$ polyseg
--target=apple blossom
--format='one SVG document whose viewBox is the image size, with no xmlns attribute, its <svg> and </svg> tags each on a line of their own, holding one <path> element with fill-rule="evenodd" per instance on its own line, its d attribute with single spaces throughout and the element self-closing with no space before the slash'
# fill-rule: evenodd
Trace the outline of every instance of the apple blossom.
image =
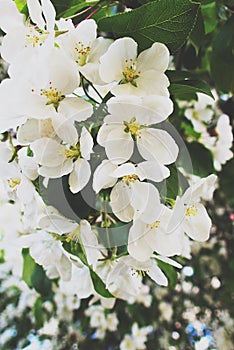
<svg viewBox="0 0 234 350">
<path fill-rule="evenodd" d="M 144 51 L 137 57 L 137 43 L 131 38 L 126 37 L 115 40 L 115 42 L 110 45 L 107 51 L 100 59 L 100 68 L 99 72 L 101 78 L 104 82 L 109 83 L 115 81 L 120 83 L 110 91 L 115 95 L 132 95 L 143 96 L 152 95 L 169 96 L 168 88 L 169 84 L 168 79 L 164 73 L 168 66 L 169 62 L 169 52 L 166 46 L 160 43 L 155 43 L 148 49 Z"/>
<path fill-rule="evenodd" d="M 34 141 L 30 146 L 33 152 L 35 161 L 42 166 L 39 169 L 39 174 L 47 178 L 57 178 L 67 174 L 69 174 L 69 183 L 70 189 L 74 194 L 80 191 L 85 187 L 89 180 L 91 173 L 90 165 L 89 164 L 90 154 L 92 151 L 93 141 L 91 136 L 85 127 L 83 127 L 80 135 L 79 143 L 72 145 L 63 145 L 56 141 L 56 140 L 44 137 Z M 78 141 L 78 134 L 77 139 Z"/>
<path fill-rule="evenodd" d="M 155 159 L 160 164 L 160 168 L 164 168 L 164 164 L 170 164 L 176 160 L 178 153 L 178 147 L 172 137 L 164 130 L 150 128 L 148 126 L 165 120 L 172 111 L 172 103 L 169 98 L 162 96 L 149 96 L 142 98 L 133 96 L 126 98 L 125 97 L 113 98 L 107 102 L 109 114 L 104 119 L 104 124 L 100 127 L 97 138 L 98 143 L 105 148 L 107 156 L 113 163 L 118 164 L 124 163 L 131 158 L 134 150 L 134 143 L 136 142 L 139 152 L 144 159 L 151 160 Z"/>
<path fill-rule="evenodd" d="M 97 38 L 97 27 L 96 23 L 93 19 L 89 19 L 81 22 L 76 28 L 74 27 L 66 33 L 59 37 L 57 41 L 61 49 L 72 59 L 76 62 L 78 70 L 84 75 L 87 79 L 96 84 L 104 84 L 99 75 L 99 61 L 100 57 L 104 54 L 112 42 L 112 39 L 106 39 L 102 37 Z"/>
</svg>

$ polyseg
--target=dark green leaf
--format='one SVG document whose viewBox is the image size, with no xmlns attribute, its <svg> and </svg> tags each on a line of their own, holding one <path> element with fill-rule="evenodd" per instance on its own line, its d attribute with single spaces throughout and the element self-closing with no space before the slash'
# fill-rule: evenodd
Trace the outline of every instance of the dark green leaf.
<svg viewBox="0 0 234 350">
<path fill-rule="evenodd" d="M 97 1 L 92 1 L 88 3 L 85 1 L 73 1 L 70 7 L 65 10 L 65 11 L 60 13 L 59 16 L 60 18 L 61 16 L 65 18 L 73 15 L 76 14 L 82 10 L 97 3 Z"/>
<path fill-rule="evenodd" d="M 51 0 L 56 10 L 57 18 L 60 18 L 62 13 L 63 13 L 68 9 L 69 9 L 72 3 L 72 0 L 66 0 L 68 1 L 60 0 Z"/>
<path fill-rule="evenodd" d="M 201 177 L 205 177 L 213 173 L 214 173 L 213 160 L 213 158 L 211 152 L 201 144 L 197 142 L 191 142 L 193 143 L 188 143 L 186 144 L 192 163 L 193 171 L 194 175 L 197 175 Z M 186 162 L 182 162 L 183 166 L 186 171 Z M 192 169 L 188 169 L 189 172 Z"/>
<path fill-rule="evenodd" d="M 217 37 L 214 43 L 213 47 L 213 51 L 211 57 L 211 71 L 212 77 L 215 83 L 217 88 L 221 91 L 225 93 L 234 92 L 234 15 L 232 15 L 222 28 Z"/>
<path fill-rule="evenodd" d="M 234 172 L 234 159 L 233 159 L 223 166 L 222 171 L 220 174 L 219 179 L 219 183 L 221 191 L 223 191 L 226 200 L 230 206 L 234 209 L 234 188 L 233 184 Z"/>
<path fill-rule="evenodd" d="M 205 81 L 200 79 L 200 77 L 196 73 L 189 71 L 167 70 L 166 73 L 171 83 L 171 87 L 169 89 L 175 90 L 178 95 L 180 92 L 184 95 L 189 95 L 194 94 L 196 100 L 197 98 L 195 94 L 198 92 L 204 93 L 208 95 L 213 98 L 215 98 L 214 97 L 211 91 L 210 85 Z M 189 88 L 187 87 L 190 86 Z"/>
<path fill-rule="evenodd" d="M 169 165 L 168 167 L 170 171 L 170 177 L 166 179 L 166 197 L 172 199 L 176 199 L 177 196 L 183 193 L 187 189 L 189 185 L 187 180 L 181 172 L 177 169 L 176 165 Z"/>
<path fill-rule="evenodd" d="M 195 94 L 199 92 L 199 93 L 203 93 L 213 98 L 213 95 L 208 84 L 205 82 L 201 80 L 184 80 L 184 81 L 173 83 L 169 86 L 169 89 L 170 93 L 179 99 L 187 99 L 187 95 Z"/>
<path fill-rule="evenodd" d="M 21 12 L 22 14 L 26 14 L 24 15 L 28 16 L 28 10 L 26 0 L 15 0 L 16 5 L 20 13 Z"/>
<path fill-rule="evenodd" d="M 160 260 L 157 260 L 157 264 L 162 271 L 164 272 L 167 277 L 169 281 L 169 284 L 171 288 L 175 288 L 178 279 L 177 274 L 177 273 L 174 267 L 171 265 Z"/>
<path fill-rule="evenodd" d="M 199 7 L 199 4 L 188 0 L 170 0 L 157 0 L 146 4 L 138 8 L 128 12 L 115 15 L 107 18 L 103 18 L 98 21 L 99 30 L 113 33 L 119 37 L 129 36 L 138 42 L 140 52 L 141 51 L 149 47 L 155 42 L 161 42 L 167 45 L 172 53 L 179 49 L 187 39 L 193 28 Z"/>
<path fill-rule="evenodd" d="M 203 43 L 205 36 L 205 31 L 203 17 L 201 13 L 201 10 L 199 9 L 196 23 L 191 33 L 190 38 L 193 45 L 196 50 L 196 54 L 198 55 L 199 50 L 201 46 Z"/>
<path fill-rule="evenodd" d="M 103 297 L 108 298 L 114 298 L 114 297 L 107 289 L 104 283 L 100 277 L 91 269 L 90 270 L 90 274 L 93 284 L 94 288 L 97 293 Z"/>
<path fill-rule="evenodd" d="M 215 29 L 217 25 L 216 8 L 216 2 L 214 1 L 207 4 L 202 5 L 201 8 L 202 15 L 204 22 L 205 35 L 211 32 Z"/>
<path fill-rule="evenodd" d="M 33 306 L 33 314 L 35 319 L 35 323 L 36 329 L 40 329 L 43 325 L 45 320 L 45 316 L 42 305 L 43 305 L 41 297 L 38 297 L 35 302 Z"/>
<path fill-rule="evenodd" d="M 23 261 L 24 261 L 23 266 L 22 278 L 27 284 L 31 289 L 32 286 L 31 277 L 35 268 L 36 263 L 35 262 L 29 253 L 29 249 L 28 248 L 24 248 L 22 249 Z"/>
<path fill-rule="evenodd" d="M 41 265 L 35 264 L 35 267 L 31 277 L 32 288 L 33 287 L 42 297 L 47 298 L 51 298 L 52 294 L 52 280 L 49 279 L 46 275 L 44 270 Z"/>
<path fill-rule="evenodd" d="M 92 267 L 88 264 L 86 256 L 84 252 L 84 251 L 79 243 L 71 242 L 73 241 L 69 242 L 64 241 L 63 244 L 64 249 L 70 253 L 78 257 L 82 262 L 85 265 L 89 268 L 90 274 L 93 284 L 95 291 L 102 296 L 106 298 L 112 298 L 113 296 L 106 288 L 105 284 L 104 283 L 100 277 L 93 271 Z"/>
</svg>

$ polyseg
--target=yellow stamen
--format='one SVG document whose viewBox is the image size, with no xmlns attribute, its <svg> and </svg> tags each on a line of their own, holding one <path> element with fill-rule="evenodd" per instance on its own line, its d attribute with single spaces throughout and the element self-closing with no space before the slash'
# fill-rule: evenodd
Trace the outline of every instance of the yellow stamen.
<svg viewBox="0 0 234 350">
<path fill-rule="evenodd" d="M 135 182 L 135 181 L 139 179 L 139 177 L 135 174 L 131 174 L 133 175 L 127 175 L 122 178 L 122 181 L 131 188 L 131 184 Z"/>
<path fill-rule="evenodd" d="M 76 62 L 79 66 L 84 66 L 87 62 L 87 58 L 89 54 L 90 50 L 91 52 L 91 48 L 92 47 L 88 46 L 86 48 L 82 42 L 79 42 L 75 44 L 74 51 L 75 51 L 73 56 Z"/>
<path fill-rule="evenodd" d="M 147 224 L 147 227 L 151 229 L 156 229 L 160 227 L 160 221 L 158 220 L 156 221 L 151 224 Z"/>
<path fill-rule="evenodd" d="M 194 206 L 196 205 L 191 205 L 190 207 L 189 205 L 186 209 L 186 216 L 196 216 L 198 212 L 198 209 Z"/>
<path fill-rule="evenodd" d="M 125 61 L 125 69 L 122 73 L 124 78 L 122 79 L 121 84 L 130 83 L 134 86 L 137 87 L 136 79 L 139 77 L 140 71 L 137 71 L 136 62 L 131 59 Z"/>
<path fill-rule="evenodd" d="M 49 82 L 49 89 L 43 89 L 39 90 L 41 91 L 40 95 L 43 96 L 45 96 L 47 98 L 47 102 L 46 105 L 53 105 L 56 111 L 57 111 L 58 107 L 59 107 L 59 103 L 63 100 L 65 96 L 62 95 L 62 92 L 57 90 L 57 88 L 53 88 L 52 86 L 52 82 Z"/>
<path fill-rule="evenodd" d="M 134 117 L 129 121 L 131 122 L 128 122 L 124 121 L 124 125 L 126 126 L 124 130 L 127 134 L 129 131 L 134 139 L 137 137 L 140 137 L 141 133 L 140 131 L 141 127 L 141 124 L 137 123 L 136 122 L 136 118 Z"/>
<path fill-rule="evenodd" d="M 21 181 L 19 179 L 15 179 L 11 178 L 7 180 L 8 184 L 11 189 L 15 188 L 16 186 L 20 184 Z"/>
<path fill-rule="evenodd" d="M 46 31 L 40 32 L 33 27 L 29 29 L 29 33 L 27 35 L 26 33 L 26 38 L 25 47 L 32 46 L 33 46 L 33 48 L 37 46 L 41 46 L 45 41 L 49 34 L 50 33 Z"/>
</svg>

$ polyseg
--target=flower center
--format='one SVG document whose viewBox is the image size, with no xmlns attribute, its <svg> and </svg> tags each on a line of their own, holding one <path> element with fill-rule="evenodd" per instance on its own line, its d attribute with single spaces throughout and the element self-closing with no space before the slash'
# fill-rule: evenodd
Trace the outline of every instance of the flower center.
<svg viewBox="0 0 234 350">
<path fill-rule="evenodd" d="M 131 122 L 128 122 L 124 121 L 125 129 L 123 130 L 127 133 L 129 133 L 130 132 L 134 140 L 138 137 L 140 137 L 141 133 L 140 131 L 141 127 L 142 126 L 138 123 L 136 123 L 136 118 L 134 117 L 129 121 Z"/>
<path fill-rule="evenodd" d="M 186 216 L 196 216 L 198 212 L 198 209 L 194 206 L 196 205 L 191 205 L 190 207 L 189 205 L 186 209 Z"/>
<path fill-rule="evenodd" d="M 147 224 L 147 227 L 151 229 L 156 229 L 160 227 L 160 221 L 158 220 L 156 221 L 151 224 Z"/>
<path fill-rule="evenodd" d="M 88 46 L 86 48 L 82 42 L 79 42 L 75 44 L 74 51 L 74 58 L 76 62 L 79 66 L 84 66 L 87 62 L 87 58 L 89 53 L 92 47 Z"/>
<path fill-rule="evenodd" d="M 127 60 L 126 58 L 125 63 L 125 69 L 122 73 L 124 78 L 121 80 L 121 84 L 131 83 L 133 86 L 137 87 L 136 79 L 139 77 L 140 71 L 137 71 L 136 62 L 131 59 Z"/>
<path fill-rule="evenodd" d="M 135 181 L 139 179 L 138 175 L 134 174 L 130 175 L 127 175 L 122 178 L 123 183 L 130 187 L 131 189 L 131 184 L 135 182 Z"/>
<path fill-rule="evenodd" d="M 53 88 L 52 83 L 53 82 L 49 82 L 49 89 L 40 89 L 40 94 L 41 96 L 45 96 L 47 98 L 47 102 L 46 105 L 53 105 L 56 111 L 58 110 L 59 104 L 65 97 L 66 96 L 62 95 L 62 92 L 57 90 L 57 88 Z M 34 92 L 34 90 L 31 91 Z"/>
<path fill-rule="evenodd" d="M 41 32 L 37 30 L 33 27 L 30 27 L 28 33 L 26 34 L 26 38 L 25 47 L 32 46 L 33 48 L 37 46 L 37 45 L 40 46 L 44 43 L 48 36 L 49 32 L 45 31 L 41 31 Z"/>
<path fill-rule="evenodd" d="M 131 272 L 132 276 L 133 276 L 137 274 L 138 276 L 142 277 L 146 276 L 149 271 L 147 270 L 137 269 L 131 268 Z"/>
<path fill-rule="evenodd" d="M 192 115 L 194 119 L 198 120 L 199 118 L 199 113 L 195 111 L 193 111 Z"/>
<path fill-rule="evenodd" d="M 18 179 L 11 178 L 7 180 L 8 184 L 11 189 L 13 189 L 18 185 L 19 185 L 21 181 Z"/>
<path fill-rule="evenodd" d="M 72 159 L 77 160 L 81 155 L 79 146 L 78 145 L 75 147 L 71 146 L 70 148 L 65 150 L 65 157 L 68 159 Z"/>
</svg>

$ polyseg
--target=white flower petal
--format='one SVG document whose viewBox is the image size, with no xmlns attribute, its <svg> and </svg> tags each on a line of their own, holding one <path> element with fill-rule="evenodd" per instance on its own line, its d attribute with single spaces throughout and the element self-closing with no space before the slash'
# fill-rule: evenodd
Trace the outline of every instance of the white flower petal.
<svg viewBox="0 0 234 350">
<path fill-rule="evenodd" d="M 132 220 L 134 215 L 134 210 L 131 205 L 131 199 L 133 194 L 131 189 L 121 181 L 122 182 L 118 182 L 112 190 L 110 196 L 110 204 L 113 212 L 120 220 L 124 222 L 128 222 Z"/>
<path fill-rule="evenodd" d="M 136 168 L 134 164 L 130 163 L 128 163 L 120 165 L 117 169 L 113 171 L 112 176 L 116 178 L 120 178 L 125 176 L 135 174 L 136 172 Z"/>
<path fill-rule="evenodd" d="M 155 160 L 151 161 L 146 161 L 142 162 L 137 165 L 137 173 L 141 181 L 145 179 L 152 180 L 150 181 L 160 182 L 164 179 L 168 177 L 170 174 L 170 172 L 168 168 L 163 165 L 159 163 Z"/>
<path fill-rule="evenodd" d="M 94 270 L 96 267 L 99 256 L 98 244 L 98 240 L 96 235 L 94 231 L 92 231 L 90 224 L 85 220 L 81 220 L 80 223 L 80 233 L 82 242 L 86 252 L 87 258 L 89 265 L 93 266 Z"/>
<path fill-rule="evenodd" d="M 50 0 L 41 0 L 43 14 L 45 18 L 47 27 L 47 29 L 49 32 L 53 30 L 54 30 L 55 21 L 56 13 L 55 9 L 53 5 Z"/>
<path fill-rule="evenodd" d="M 81 154 L 84 159 L 89 160 L 90 158 L 90 154 L 92 151 L 93 146 L 94 144 L 93 139 L 91 135 L 85 127 L 82 127 L 80 139 L 80 146 Z"/>
<path fill-rule="evenodd" d="M 64 147 L 54 140 L 49 138 L 41 138 L 31 143 L 30 147 L 33 152 L 34 158 L 36 162 L 44 166 L 53 167 L 54 167 L 58 166 L 64 162 L 65 158 L 65 151 Z"/>
<path fill-rule="evenodd" d="M 150 48 L 145 50 L 141 52 L 137 60 L 137 69 L 141 71 L 145 71 L 153 69 L 158 71 L 163 72 L 168 68 L 169 62 L 169 58 L 170 54 L 168 49 L 164 44 L 156 42 Z"/>
<path fill-rule="evenodd" d="M 93 108 L 91 104 L 83 99 L 78 97 L 67 97 L 60 103 L 58 111 L 65 116 L 73 121 L 74 120 L 79 121 L 77 122 L 86 120 L 91 116 L 93 112 Z"/>
<path fill-rule="evenodd" d="M 61 115 L 58 115 L 52 119 L 52 124 L 54 129 L 56 133 L 59 137 L 62 140 L 66 143 L 70 144 L 71 145 L 76 145 L 78 141 L 78 134 L 76 129 L 72 121 L 66 118 Z"/>
<path fill-rule="evenodd" d="M 59 165 L 54 167 L 46 166 L 42 166 L 38 169 L 38 173 L 42 176 L 46 178 L 58 178 L 68 174 L 71 173 L 71 172 L 73 168 L 73 161 L 70 159 L 68 159 Z"/>
<path fill-rule="evenodd" d="M 167 286 L 168 285 L 168 281 L 166 276 L 165 275 L 161 270 L 155 263 L 149 270 L 147 273 L 151 279 L 157 283 L 158 284 L 163 286 Z"/>
<path fill-rule="evenodd" d="M 107 51 L 100 59 L 100 71 L 99 69 L 100 76 L 103 81 L 108 83 L 113 81 L 117 81 L 123 78 L 122 72 L 125 71 L 126 59 L 132 59 L 133 61 L 136 59 L 137 51 L 137 43 L 133 39 L 125 37 L 126 38 L 121 38 L 114 41 L 109 47 Z"/>
<path fill-rule="evenodd" d="M 74 168 L 69 177 L 69 186 L 72 193 L 76 193 L 82 190 L 87 184 L 90 178 L 91 174 L 91 170 L 90 165 L 88 161 L 84 159 L 78 159 L 74 164 Z"/>
<path fill-rule="evenodd" d="M 185 218 L 183 222 L 183 228 L 185 232 L 188 236 L 194 240 L 199 241 L 206 241 L 209 237 L 212 224 L 211 220 L 205 208 L 202 204 L 199 203 L 192 207 L 192 210 L 195 210 L 194 214 L 189 215 L 185 215 Z"/>
<path fill-rule="evenodd" d="M 134 142 L 130 134 L 123 131 L 123 125 L 116 125 L 109 134 L 107 139 L 105 143 L 105 149 L 107 157 L 115 164 L 120 164 L 126 162 L 131 156 L 133 152 L 134 146 Z"/>
<path fill-rule="evenodd" d="M 169 264 L 177 268 L 180 268 L 180 270 L 183 266 L 175 261 L 168 257 L 162 256 L 157 256 L 157 259 Z"/>
<path fill-rule="evenodd" d="M 145 228 L 146 225 L 140 220 L 135 220 L 132 226 L 129 231 L 128 244 L 128 251 L 131 256 L 135 259 L 139 261 L 143 261 L 147 260 L 151 257 L 154 250 L 148 243 L 146 239 L 144 234 Z"/>
<path fill-rule="evenodd" d="M 147 160 L 152 160 L 156 159 L 159 163 L 164 164 L 169 164 L 174 163 L 178 155 L 179 150 L 177 145 L 173 138 L 164 130 L 155 129 L 151 128 L 148 128 L 141 131 L 141 138 L 138 138 L 137 143 L 138 149 L 143 158 Z"/>
<path fill-rule="evenodd" d="M 114 178 L 112 175 L 115 169 L 117 169 L 117 165 L 113 164 L 111 161 L 107 160 L 103 160 L 102 162 L 96 169 L 93 176 L 93 188 L 96 193 L 97 193 L 102 189 L 114 186 L 118 178 Z"/>
<path fill-rule="evenodd" d="M 33 22 L 41 29 L 45 29 L 45 22 L 42 15 L 42 7 L 39 2 L 38 0 L 27 0 L 27 4 L 29 12 L 29 15 L 32 21 Z"/>
</svg>

